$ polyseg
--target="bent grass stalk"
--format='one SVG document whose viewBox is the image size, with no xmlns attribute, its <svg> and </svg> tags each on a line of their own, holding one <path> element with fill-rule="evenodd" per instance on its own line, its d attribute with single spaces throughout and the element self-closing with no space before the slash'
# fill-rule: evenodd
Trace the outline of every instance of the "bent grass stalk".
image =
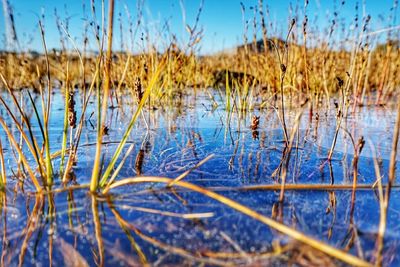
<svg viewBox="0 0 400 267">
<path fill-rule="evenodd" d="M 366 191 L 371 190 L 375 190 L 376 186 L 376 183 L 372 184 L 359 184 L 355 187 L 351 184 L 309 184 L 285 184 L 285 191 L 303 191 L 307 190 L 316 191 L 339 191 L 362 190 Z M 222 186 L 214 187 L 207 187 L 208 190 L 215 192 L 222 191 L 226 192 L 231 191 L 276 191 L 281 189 L 281 184 L 264 184 L 262 185 L 247 186 L 237 187 L 226 187 Z M 66 187 L 58 188 L 55 189 L 32 193 L 28 193 L 33 195 L 43 194 L 60 193 L 68 191 L 78 190 L 88 188 L 90 188 L 90 183 L 83 183 L 85 184 L 74 185 L 70 185 Z M 106 186 L 101 192 L 110 192 L 110 186 L 115 183 Z M 139 195 L 149 193 L 150 191 L 145 190 L 135 193 L 135 195 Z M 165 187 L 156 191 L 162 192 L 167 191 L 173 189 Z M 396 185 L 392 185 L 392 189 L 400 190 L 400 186 Z M 151 189 L 151 193 L 155 193 L 155 189 Z M 387 188 L 384 185 L 383 188 Z"/>
<path fill-rule="evenodd" d="M 252 218 L 259 221 L 284 234 L 299 241 L 308 245 L 313 248 L 323 252 L 331 256 L 351 265 L 362 266 L 371 266 L 371 264 L 357 257 L 335 248 L 313 238 L 309 237 L 298 231 L 261 214 L 245 206 L 226 197 L 196 185 L 186 182 L 180 181 L 175 183 L 176 186 L 182 187 L 198 193 L 202 194 L 223 204 Z M 163 183 L 167 184 L 171 183 L 173 179 L 161 177 L 148 176 L 144 177 L 127 178 L 116 182 L 110 186 L 108 190 L 102 191 L 105 195 L 112 189 L 125 185 L 143 183 Z"/>
<path fill-rule="evenodd" d="M 194 213 L 178 213 L 167 211 L 160 210 L 148 208 L 140 207 L 125 206 L 120 208 L 127 210 L 133 210 L 151 214 L 157 214 L 163 216 L 173 217 L 178 218 L 189 220 L 196 219 L 210 218 L 216 215 L 212 212 Z"/>
</svg>

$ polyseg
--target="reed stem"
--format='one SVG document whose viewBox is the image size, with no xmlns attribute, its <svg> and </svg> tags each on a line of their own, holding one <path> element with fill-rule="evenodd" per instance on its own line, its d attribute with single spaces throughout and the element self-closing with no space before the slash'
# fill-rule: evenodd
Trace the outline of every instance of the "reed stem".
<svg viewBox="0 0 400 267">
<path fill-rule="evenodd" d="M 114 7 L 114 0 L 109 0 L 109 11 L 108 15 L 109 19 L 108 30 L 108 41 L 106 57 L 105 68 L 105 81 L 104 86 L 102 107 L 101 111 L 101 115 L 99 118 L 101 124 L 104 128 L 107 115 L 108 102 L 110 87 L 111 77 L 111 70 L 112 48 L 113 29 Z M 100 172 L 100 164 L 102 144 L 103 132 L 101 128 L 98 134 L 96 147 L 96 151 L 92 174 L 91 181 L 90 191 L 92 192 L 97 191 Z"/>
</svg>

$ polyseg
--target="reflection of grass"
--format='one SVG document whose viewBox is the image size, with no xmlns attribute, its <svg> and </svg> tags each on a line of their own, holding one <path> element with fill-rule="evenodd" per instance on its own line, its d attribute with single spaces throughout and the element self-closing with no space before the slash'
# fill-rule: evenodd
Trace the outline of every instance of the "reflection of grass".
<svg viewBox="0 0 400 267">
<path fill-rule="evenodd" d="M 216 193 L 192 184 L 180 181 L 173 182 L 176 186 L 185 188 L 204 195 L 253 218 L 288 236 L 306 244 L 329 255 L 339 259 L 352 265 L 361 266 L 370 266 L 370 264 L 356 257 L 335 248 L 301 233 L 296 230 L 286 226 L 251 209 L 228 198 Z M 130 184 L 145 183 L 164 183 L 168 184 L 172 182 L 172 179 L 159 177 L 138 177 L 136 178 L 127 178 L 123 180 L 115 182 L 114 184 L 110 186 L 110 190 L 117 187 Z M 102 192 L 107 193 L 108 191 Z"/>
<path fill-rule="evenodd" d="M 0 141 L 0 169 L 1 167 L 0 176 L 0 189 L 3 190 L 4 190 L 5 187 L 7 182 L 7 176 L 5 166 L 4 156 L 3 152 L 3 148 L 1 140 Z"/>
<path fill-rule="evenodd" d="M 117 210 L 122 209 L 167 217 L 179 218 L 185 220 L 204 219 L 219 215 L 213 212 L 193 213 L 179 213 L 164 211 L 162 207 L 158 209 L 143 208 L 137 205 L 121 205 L 113 204 L 113 199 L 126 200 L 118 197 L 118 193 L 109 194 L 117 188 L 128 184 L 147 183 L 159 183 L 167 185 L 174 181 L 173 179 L 158 177 L 144 177 L 129 178 L 114 183 L 104 195 L 91 195 L 91 213 L 93 217 L 93 232 L 82 233 L 97 246 L 95 250 L 95 259 L 98 264 L 107 260 L 107 254 L 112 253 L 104 239 L 104 233 L 103 224 L 109 224 L 115 227 L 107 217 L 107 223 L 102 220 L 100 216 L 102 214 L 100 209 L 102 201 L 107 201 L 109 207 L 122 231 L 126 236 L 142 263 L 148 260 L 144 249 L 137 242 L 136 237 L 172 255 L 177 255 L 195 262 L 224 265 L 224 259 L 231 265 L 240 262 L 251 262 L 261 260 L 270 260 L 279 259 L 281 255 L 285 259 L 282 254 L 298 252 L 299 261 L 307 259 L 313 261 L 323 260 L 327 256 L 317 251 L 319 251 L 356 266 L 370 266 L 366 262 L 305 235 L 299 231 L 286 226 L 251 209 L 246 206 L 215 192 L 220 190 L 224 192 L 231 190 L 256 190 L 275 191 L 280 189 L 280 185 L 270 185 L 241 188 L 213 188 L 209 190 L 187 182 L 175 181 L 174 187 L 187 189 L 191 192 L 196 192 L 211 198 L 241 213 L 245 214 L 302 243 L 292 247 L 292 241 L 282 247 L 276 243 L 272 252 L 254 253 L 243 247 L 244 251 L 236 253 L 220 251 L 206 251 L 200 254 L 166 243 L 141 231 L 140 224 L 130 222 Z M 23 232 L 22 249 L 19 257 L 22 264 L 28 250 L 30 241 L 39 230 L 43 236 L 46 231 L 50 234 L 48 239 L 49 247 L 52 241 L 57 246 L 61 246 L 59 239 L 51 236 L 57 231 L 55 227 L 61 223 L 55 221 L 61 214 L 56 216 L 55 210 L 56 206 L 54 202 L 55 197 L 61 190 L 57 189 L 46 197 L 38 194 L 33 208 L 29 216 L 27 225 Z M 286 190 L 353 190 L 352 185 L 322 185 L 288 184 Z M 86 219 L 87 214 L 80 215 L 76 214 L 76 218 L 70 226 L 72 233 L 79 229 L 84 230 L 85 226 L 79 222 L 79 218 Z M 68 216 L 72 216 L 77 210 L 73 199 L 69 197 L 73 191 L 73 186 L 62 190 L 68 192 L 69 201 L 73 204 L 68 206 Z M 59 249 L 64 248 L 66 255 L 79 253 L 76 246 L 65 248 L 65 243 Z M 357 190 L 374 190 L 372 185 L 358 185 Z M 309 246 L 314 249 L 306 253 L 307 249 L 302 252 L 296 250 L 300 249 L 305 248 Z M 173 193 L 166 187 L 161 187 L 160 190 L 167 190 L 163 193 Z M 78 189 L 88 188 L 88 185 L 74 187 Z M 44 207 L 49 201 L 49 209 Z M 152 195 L 158 193 L 148 191 Z M 53 252 L 49 250 L 49 258 Z M 3 207 L 8 204 L 3 202 Z"/>
</svg>

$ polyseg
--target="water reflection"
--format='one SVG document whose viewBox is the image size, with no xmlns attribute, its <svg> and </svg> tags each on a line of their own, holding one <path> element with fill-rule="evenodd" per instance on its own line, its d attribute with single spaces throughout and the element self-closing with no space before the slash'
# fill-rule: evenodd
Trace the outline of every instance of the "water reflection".
<svg viewBox="0 0 400 267">
<path fill-rule="evenodd" d="M 147 107 L 131 135 L 117 167 L 118 174 L 115 180 L 138 175 L 159 176 L 175 178 L 187 172 L 183 180 L 217 191 L 221 194 L 247 206 L 264 215 L 368 261 L 374 261 L 380 208 L 376 193 L 369 189 L 352 191 L 351 186 L 356 176 L 359 184 L 372 184 L 376 180 L 370 147 L 366 146 L 359 155 L 352 147 L 351 138 L 358 140 L 361 136 L 375 144 L 381 173 L 387 174 L 391 135 L 395 118 L 390 110 L 366 107 L 351 115 L 344 121 L 346 132 L 341 132 L 332 162 L 326 160 L 335 129 L 335 110 L 323 110 L 311 116 L 302 116 L 295 131 L 296 115 L 301 109 L 294 107 L 288 111 L 287 124 L 292 132 L 291 149 L 287 152 L 278 114 L 273 108 L 244 113 L 226 113 L 222 101 L 219 108 L 204 94 L 182 96 L 179 102 L 154 108 Z M 78 188 L 41 195 L 31 194 L 32 184 L 22 184 L 16 171 L 18 163 L 11 149 L 5 147 L 4 156 L 10 181 L 5 193 L 1 193 L 2 230 L 1 266 L 41 264 L 49 265 L 123 265 L 138 266 L 146 264 L 158 265 L 202 263 L 208 265 L 246 265 L 289 264 L 293 261 L 300 265 L 333 265 L 337 263 L 334 259 L 294 241 L 274 230 L 203 195 L 184 189 L 153 183 L 138 184 L 113 190 L 109 195 L 89 195 L 84 187 L 89 182 L 96 138 L 95 116 L 87 116 L 81 140 L 67 180 Z M 128 95 L 120 95 L 122 107 L 112 109 L 107 120 L 108 134 L 105 138 L 103 165 L 107 166 L 137 105 Z M 399 196 L 395 185 L 391 197 L 387 229 L 381 257 L 384 264 L 396 266 L 400 261 L 397 231 L 400 211 L 396 203 Z M 51 147 L 53 152 L 58 152 L 62 137 L 63 105 L 61 94 L 55 94 L 50 123 Z M 280 197 L 283 172 L 287 184 L 316 184 L 349 186 L 335 190 L 305 189 L 301 190 L 285 189 L 284 200 Z M 83 100 L 76 93 L 75 98 L 78 119 Z M 31 117 L 34 134 L 41 138 L 37 121 Z M 199 167 L 193 168 L 211 154 L 215 155 Z M 86 114 L 92 114 L 96 107 L 90 103 Z M 11 130 L 18 137 L 18 130 L 8 121 Z M 272 189 L 263 189 L 257 185 L 277 186 Z M 33 114 L 32 110 L 26 104 L 26 114 Z M 18 96 L 24 100 L 27 94 L 21 91 Z M 61 185 L 60 177 L 55 183 L 54 189 Z M 1 128 L 3 146 L 7 143 Z M 60 159 L 56 156 L 55 165 L 60 164 Z M 385 174 L 382 183 L 388 182 Z M 0 109 L 1 117 L 6 114 Z M 35 159 L 27 159 L 33 164 Z"/>
</svg>

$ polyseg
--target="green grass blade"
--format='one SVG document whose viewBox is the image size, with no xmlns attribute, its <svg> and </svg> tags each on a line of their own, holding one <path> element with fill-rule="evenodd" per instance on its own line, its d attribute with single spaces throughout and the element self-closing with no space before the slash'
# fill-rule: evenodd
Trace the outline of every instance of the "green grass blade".
<svg viewBox="0 0 400 267">
<path fill-rule="evenodd" d="M 131 132 L 140 113 L 143 107 L 147 101 L 153 88 L 158 80 L 161 70 L 163 67 L 163 63 L 161 63 L 152 77 L 145 91 L 142 99 L 139 104 L 137 109 L 129 123 L 128 127 L 112 158 L 112 159 L 104 173 L 100 181 L 100 186 L 102 187 L 106 184 L 107 180 L 111 173 L 118 159 L 127 140 Z"/>
</svg>

